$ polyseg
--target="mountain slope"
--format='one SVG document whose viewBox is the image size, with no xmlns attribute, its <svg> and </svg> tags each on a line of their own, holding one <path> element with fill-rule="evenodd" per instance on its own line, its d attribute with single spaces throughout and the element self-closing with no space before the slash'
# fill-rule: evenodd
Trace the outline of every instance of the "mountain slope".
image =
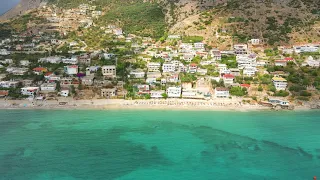
<svg viewBox="0 0 320 180">
<path fill-rule="evenodd" d="M 320 41 L 320 5 L 319 0 L 124 0 L 120 1 L 116 0 L 97 0 L 93 1 L 81 0 L 48 0 L 48 4 L 57 6 L 58 8 L 67 9 L 78 7 L 81 3 L 88 3 L 97 6 L 97 9 L 103 11 L 103 15 L 96 23 L 101 26 L 107 23 L 114 23 L 123 28 L 126 32 L 146 36 L 158 38 L 162 36 L 167 29 L 170 34 L 177 34 L 195 36 L 203 36 L 205 41 L 214 46 L 226 46 L 232 43 L 245 42 L 252 38 L 259 38 L 269 45 L 282 45 Z M 39 2 L 42 0 L 32 0 Z"/>
</svg>

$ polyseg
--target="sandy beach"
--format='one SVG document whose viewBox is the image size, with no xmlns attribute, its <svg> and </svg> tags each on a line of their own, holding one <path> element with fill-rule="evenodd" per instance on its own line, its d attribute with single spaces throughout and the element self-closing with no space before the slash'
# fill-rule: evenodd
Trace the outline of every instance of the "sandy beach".
<svg viewBox="0 0 320 180">
<path fill-rule="evenodd" d="M 165 110 L 190 110 L 197 111 L 203 110 L 226 111 L 252 111 L 267 110 L 271 110 L 271 108 L 257 104 L 251 105 L 253 104 L 244 103 L 239 99 L 221 99 L 203 100 L 181 99 L 165 99 L 135 100 L 111 99 L 78 100 L 75 100 L 71 98 L 61 98 L 57 100 L 46 100 L 42 101 L 36 100 L 0 100 L 0 109 L 63 109 L 67 110 L 78 109 L 93 109 L 100 110 L 107 109 L 119 110 L 130 109 L 142 109 Z M 309 110 L 311 107 L 303 106 L 295 106 L 294 110 Z"/>
</svg>

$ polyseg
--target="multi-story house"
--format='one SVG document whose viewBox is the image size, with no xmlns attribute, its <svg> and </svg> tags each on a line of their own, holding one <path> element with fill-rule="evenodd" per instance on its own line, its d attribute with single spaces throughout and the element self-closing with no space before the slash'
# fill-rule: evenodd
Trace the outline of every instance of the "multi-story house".
<svg viewBox="0 0 320 180">
<path fill-rule="evenodd" d="M 217 87 L 216 89 L 215 87 L 215 92 L 214 97 L 217 98 L 229 98 L 230 94 L 229 96 L 229 89 L 221 87 Z"/>
<path fill-rule="evenodd" d="M 234 47 L 234 53 L 238 55 L 239 54 L 248 54 L 248 45 L 246 44 L 235 44 Z"/>
<path fill-rule="evenodd" d="M 163 72 L 166 73 L 175 72 L 176 68 L 176 65 L 172 63 L 164 63 L 162 67 Z"/>
<path fill-rule="evenodd" d="M 150 64 L 149 62 L 147 66 L 148 68 L 148 72 L 159 72 L 160 70 L 160 68 L 161 64 L 157 62 L 150 62 Z"/>
<path fill-rule="evenodd" d="M 169 98 L 180 98 L 181 96 L 181 89 L 182 91 L 181 87 L 168 87 L 166 91 L 167 94 Z"/>
<path fill-rule="evenodd" d="M 72 65 L 68 66 L 64 66 L 64 72 L 69 75 L 76 75 L 78 72 L 78 66 L 76 65 Z"/>
<path fill-rule="evenodd" d="M 102 66 L 102 72 L 103 76 L 111 78 L 115 78 L 116 76 L 116 66 L 114 65 L 110 65 L 108 66 Z"/>
<path fill-rule="evenodd" d="M 276 89 L 279 90 L 285 90 L 287 86 L 287 80 L 281 77 L 273 77 L 272 79 L 272 83 L 273 82 Z"/>
<path fill-rule="evenodd" d="M 228 85 L 233 84 L 234 78 L 235 77 L 231 74 L 227 74 L 223 75 L 224 84 Z"/>
<path fill-rule="evenodd" d="M 111 88 L 109 89 L 101 89 L 101 97 L 108 98 L 108 99 L 116 96 L 117 93 L 117 89 L 115 88 Z"/>
<path fill-rule="evenodd" d="M 254 76 L 257 70 L 255 67 L 245 67 L 243 70 L 243 75 L 248 76 Z"/>
</svg>

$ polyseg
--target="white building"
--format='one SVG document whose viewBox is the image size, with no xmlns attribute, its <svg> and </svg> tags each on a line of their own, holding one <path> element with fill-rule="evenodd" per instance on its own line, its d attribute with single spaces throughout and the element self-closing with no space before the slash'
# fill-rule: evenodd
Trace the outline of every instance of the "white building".
<svg viewBox="0 0 320 180">
<path fill-rule="evenodd" d="M 138 78 L 138 79 L 146 77 L 145 76 L 145 72 L 143 71 L 131 71 L 130 73 L 130 77 L 134 78 Z"/>
<path fill-rule="evenodd" d="M 156 83 L 157 79 L 158 78 L 147 78 L 146 81 L 146 83 L 151 84 Z"/>
<path fill-rule="evenodd" d="M 234 47 L 234 53 L 237 54 L 248 54 L 248 45 L 246 44 L 235 44 Z"/>
<path fill-rule="evenodd" d="M 194 48 L 197 49 L 204 49 L 205 48 L 205 44 L 201 42 L 197 42 L 199 43 L 194 43 Z"/>
<path fill-rule="evenodd" d="M 75 56 L 70 57 L 72 58 L 63 58 L 62 61 L 63 63 L 68 64 L 73 64 L 74 65 L 78 63 L 78 58 Z"/>
<path fill-rule="evenodd" d="M 251 55 L 245 54 L 241 54 L 236 56 L 236 60 L 238 64 L 238 68 L 241 69 L 243 69 L 245 67 L 255 67 L 257 66 L 256 61 L 257 56 L 254 54 L 249 54 Z"/>
<path fill-rule="evenodd" d="M 117 29 L 113 29 L 113 34 L 117 36 L 119 36 L 123 34 L 123 32 L 121 28 L 115 28 Z"/>
<path fill-rule="evenodd" d="M 259 45 L 260 43 L 260 39 L 251 39 L 250 42 L 252 45 Z"/>
<path fill-rule="evenodd" d="M 224 77 L 223 78 L 224 84 L 230 84 L 228 85 L 233 84 L 234 78 L 235 77 L 231 74 L 226 74 L 222 76 Z"/>
<path fill-rule="evenodd" d="M 257 70 L 255 67 L 245 67 L 243 70 L 243 75 L 248 76 L 254 76 Z"/>
<path fill-rule="evenodd" d="M 312 52 L 318 52 L 320 49 L 320 45 L 318 44 L 310 44 L 306 45 L 298 46 L 293 46 L 294 52 L 297 53 Z"/>
<path fill-rule="evenodd" d="M 172 63 L 164 63 L 162 67 L 162 69 L 164 73 L 171 72 L 175 72 L 175 71 L 176 67 L 175 69 L 176 65 Z"/>
<path fill-rule="evenodd" d="M 45 83 L 41 85 L 40 88 L 41 91 L 55 91 L 56 89 L 56 84 L 54 83 L 50 84 L 52 83 Z"/>
<path fill-rule="evenodd" d="M 3 88 L 16 88 L 18 86 L 19 82 L 17 81 L 0 81 L 0 87 Z"/>
<path fill-rule="evenodd" d="M 21 94 L 24 95 L 35 97 L 33 96 L 36 95 L 38 93 L 39 89 L 39 87 L 23 87 L 25 88 L 21 88 Z"/>
<path fill-rule="evenodd" d="M 114 55 L 116 54 L 108 53 L 104 53 L 103 56 L 104 59 L 108 60 L 116 56 Z"/>
<path fill-rule="evenodd" d="M 64 66 L 64 72 L 69 75 L 76 75 L 78 72 L 78 66 L 76 65 L 72 65 L 68 66 Z"/>
<path fill-rule="evenodd" d="M 218 69 L 220 73 L 224 72 L 228 70 L 227 67 L 227 65 L 225 64 L 218 64 Z"/>
<path fill-rule="evenodd" d="M 216 61 L 220 61 L 222 57 L 221 52 L 217 49 L 212 49 L 210 52 L 211 55 L 213 60 Z"/>
<path fill-rule="evenodd" d="M 181 58 L 187 62 L 191 62 L 192 60 L 195 56 L 195 55 L 190 53 L 186 53 L 182 55 L 184 56 Z"/>
<path fill-rule="evenodd" d="M 181 96 L 181 89 L 182 91 L 181 87 L 168 87 L 166 92 L 168 96 L 168 97 L 173 98 L 180 98 Z"/>
<path fill-rule="evenodd" d="M 229 96 L 229 90 L 226 88 L 219 87 L 215 88 L 215 93 L 214 97 L 217 98 L 229 98 L 230 94 Z"/>
<path fill-rule="evenodd" d="M 41 58 L 37 61 L 40 63 L 49 63 L 56 64 L 61 62 L 62 61 L 61 57 L 57 56 L 49 56 L 51 57 Z"/>
<path fill-rule="evenodd" d="M 152 90 L 151 92 L 150 90 L 150 94 L 151 98 L 163 98 L 162 94 L 166 93 L 164 92 L 166 91 L 156 91 Z"/>
<path fill-rule="evenodd" d="M 197 96 L 197 90 L 195 89 L 183 89 L 182 92 L 182 98 L 196 98 Z"/>
<path fill-rule="evenodd" d="M 273 82 L 276 89 L 279 90 L 285 90 L 287 86 L 287 80 L 281 77 L 273 77 L 272 79 L 272 83 Z"/>
<path fill-rule="evenodd" d="M 21 66 L 29 66 L 30 65 L 30 61 L 26 60 L 21 60 L 20 63 Z"/>
<path fill-rule="evenodd" d="M 69 90 L 62 90 L 60 93 L 60 95 L 64 97 L 68 97 L 69 95 Z"/>
<path fill-rule="evenodd" d="M 115 95 L 116 97 L 117 89 L 116 88 L 112 88 L 110 89 L 101 89 L 101 97 L 110 98 L 114 97 Z"/>
<path fill-rule="evenodd" d="M 287 66 L 287 61 L 283 60 L 275 60 L 275 66 L 283 66 L 283 67 Z"/>
<path fill-rule="evenodd" d="M 0 55 L 4 56 L 9 55 L 10 55 L 10 52 L 5 49 L 0 49 Z"/>
<path fill-rule="evenodd" d="M 167 39 L 181 39 L 181 36 L 179 35 L 168 35 Z"/>
<path fill-rule="evenodd" d="M 311 56 L 309 56 L 306 61 L 307 65 L 311 67 L 319 67 L 320 65 L 320 60 L 318 60 L 320 59 L 316 60 Z"/>
<path fill-rule="evenodd" d="M 147 66 L 148 68 L 148 72 L 159 72 L 160 70 L 160 68 L 161 64 L 157 62 L 150 62 L 150 64 L 149 62 Z"/>
<path fill-rule="evenodd" d="M 110 65 L 108 66 L 103 66 L 102 68 L 102 72 L 103 76 L 114 78 L 116 77 L 116 66 L 114 65 Z"/>
</svg>

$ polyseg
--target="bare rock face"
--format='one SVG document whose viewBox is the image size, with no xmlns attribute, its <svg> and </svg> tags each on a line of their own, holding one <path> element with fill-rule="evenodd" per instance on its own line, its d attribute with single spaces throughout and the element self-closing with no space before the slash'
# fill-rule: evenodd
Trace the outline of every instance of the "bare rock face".
<svg viewBox="0 0 320 180">
<path fill-rule="evenodd" d="M 29 11 L 33 9 L 37 8 L 43 4 L 45 4 L 45 1 L 43 0 L 21 0 L 19 4 L 1 16 L 0 15 L 0 20 L 9 20 L 7 19 L 13 18 L 17 16 L 25 14 Z"/>
</svg>

